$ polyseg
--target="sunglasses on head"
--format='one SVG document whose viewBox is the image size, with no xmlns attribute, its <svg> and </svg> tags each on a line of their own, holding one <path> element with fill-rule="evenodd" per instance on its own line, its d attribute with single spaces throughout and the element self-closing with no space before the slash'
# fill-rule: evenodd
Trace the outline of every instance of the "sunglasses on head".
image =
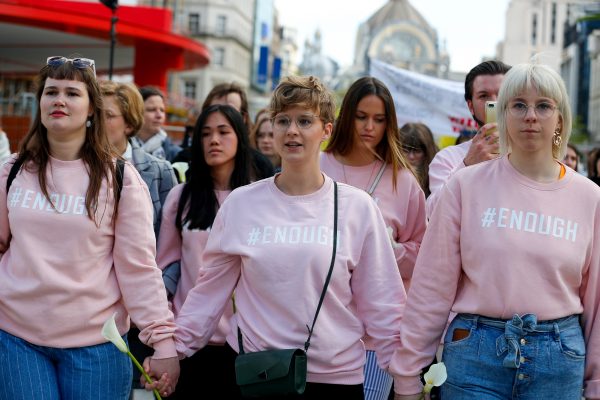
<svg viewBox="0 0 600 400">
<path fill-rule="evenodd" d="M 61 56 L 53 56 L 47 58 L 47 65 L 53 67 L 57 67 L 62 65 L 68 62 L 72 63 L 75 68 L 82 69 L 91 68 L 95 78 L 96 76 L 95 61 L 91 59 L 85 58 L 69 58 Z"/>
</svg>

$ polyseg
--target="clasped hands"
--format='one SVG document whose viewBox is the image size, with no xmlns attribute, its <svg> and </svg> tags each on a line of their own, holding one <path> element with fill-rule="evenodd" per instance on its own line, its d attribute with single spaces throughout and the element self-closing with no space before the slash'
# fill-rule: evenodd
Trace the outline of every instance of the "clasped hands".
<svg viewBox="0 0 600 400">
<path fill-rule="evenodd" d="M 162 359 L 155 359 L 151 357 L 147 357 L 144 361 L 143 365 L 144 369 L 154 381 L 151 385 L 145 381 L 144 376 L 140 377 L 140 383 L 144 385 L 145 389 L 151 391 L 156 389 L 160 395 L 167 397 L 171 395 L 175 390 L 180 373 L 179 357 L 174 357 Z"/>
</svg>

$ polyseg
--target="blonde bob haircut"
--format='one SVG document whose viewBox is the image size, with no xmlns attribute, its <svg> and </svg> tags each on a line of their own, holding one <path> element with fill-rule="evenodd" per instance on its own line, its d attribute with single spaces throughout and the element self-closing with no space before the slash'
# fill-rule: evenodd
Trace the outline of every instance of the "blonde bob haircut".
<svg viewBox="0 0 600 400">
<path fill-rule="evenodd" d="M 130 137 L 134 136 L 142 127 L 144 120 L 144 101 L 137 87 L 131 83 L 119 83 L 111 81 L 100 82 L 100 89 L 103 97 L 114 96 L 117 104 L 125 122 L 132 130 L 127 136 Z"/>
<path fill-rule="evenodd" d="M 278 114 L 287 109 L 293 107 L 303 107 L 314 111 L 325 124 L 329 123 L 333 123 L 335 115 L 335 102 L 332 94 L 318 78 L 313 76 L 290 76 L 283 79 L 276 88 L 272 96 L 270 104 L 270 117 L 273 118 Z"/>
<path fill-rule="evenodd" d="M 500 154 L 507 154 L 510 150 L 510 140 L 506 128 L 506 120 L 509 102 L 531 88 L 535 89 L 539 95 L 551 99 L 556 103 L 560 121 L 560 135 L 563 141 L 559 147 L 552 145 L 552 154 L 555 159 L 562 160 L 565 156 L 572 127 L 572 118 L 567 91 L 563 81 L 559 74 L 548 66 L 541 64 L 532 63 L 528 64 L 520 64 L 512 67 L 505 76 L 498 97 L 498 128 L 500 140 Z"/>
</svg>

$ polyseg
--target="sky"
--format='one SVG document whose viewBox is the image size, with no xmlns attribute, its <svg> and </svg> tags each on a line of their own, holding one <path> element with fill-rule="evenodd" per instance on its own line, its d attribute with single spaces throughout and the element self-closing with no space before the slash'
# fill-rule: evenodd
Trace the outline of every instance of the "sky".
<svg viewBox="0 0 600 400">
<path fill-rule="evenodd" d="M 447 50 L 450 55 L 450 67 L 451 71 L 466 72 L 480 62 L 483 56 L 494 56 L 497 43 L 503 39 L 505 30 L 505 18 L 509 0 L 412 0 L 411 4 L 417 9 L 433 28 L 437 30 L 440 49 L 445 41 Z M 274 0 L 275 6 L 279 13 L 280 24 L 298 29 L 299 55 L 303 53 L 305 40 L 312 39 L 317 28 L 321 30 L 322 36 L 323 52 L 345 67 L 351 65 L 354 57 L 354 48 L 358 26 L 384 5 L 388 0 Z"/>
</svg>

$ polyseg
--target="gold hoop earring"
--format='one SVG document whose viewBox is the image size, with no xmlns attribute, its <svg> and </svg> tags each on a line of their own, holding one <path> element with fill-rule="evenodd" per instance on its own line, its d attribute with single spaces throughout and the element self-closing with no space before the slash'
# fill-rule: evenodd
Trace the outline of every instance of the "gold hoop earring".
<svg viewBox="0 0 600 400">
<path fill-rule="evenodd" d="M 552 141 L 554 146 L 559 147 L 561 146 L 562 142 L 562 138 L 560 134 L 560 131 L 557 129 L 554 133 Z"/>
</svg>

